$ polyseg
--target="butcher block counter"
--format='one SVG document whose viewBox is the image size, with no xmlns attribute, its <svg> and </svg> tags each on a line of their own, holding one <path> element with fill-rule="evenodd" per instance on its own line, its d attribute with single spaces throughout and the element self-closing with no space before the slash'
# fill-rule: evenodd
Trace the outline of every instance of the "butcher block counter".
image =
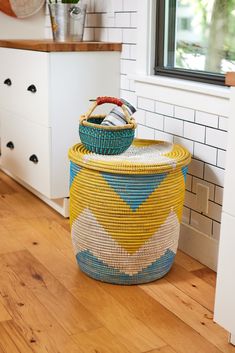
<svg viewBox="0 0 235 353">
<path fill-rule="evenodd" d="M 29 50 L 45 52 L 66 52 L 95 51 L 121 51 L 122 45 L 121 43 L 97 42 L 55 42 L 51 40 L 0 40 L 0 47 L 9 48 Z"/>
</svg>

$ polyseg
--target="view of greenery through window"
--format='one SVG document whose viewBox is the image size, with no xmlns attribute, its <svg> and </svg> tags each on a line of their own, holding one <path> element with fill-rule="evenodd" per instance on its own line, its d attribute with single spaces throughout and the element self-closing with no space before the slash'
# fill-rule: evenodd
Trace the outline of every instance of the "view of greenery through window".
<svg viewBox="0 0 235 353">
<path fill-rule="evenodd" d="M 235 0 L 178 0 L 176 12 L 176 33 L 175 44 L 176 48 L 175 67 L 184 69 L 197 70 L 218 73 L 225 73 L 228 71 L 235 71 Z"/>
</svg>

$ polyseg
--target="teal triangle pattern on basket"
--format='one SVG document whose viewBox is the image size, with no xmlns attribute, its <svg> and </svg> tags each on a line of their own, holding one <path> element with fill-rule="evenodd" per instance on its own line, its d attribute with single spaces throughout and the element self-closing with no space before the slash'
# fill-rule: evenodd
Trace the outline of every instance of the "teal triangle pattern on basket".
<svg viewBox="0 0 235 353">
<path fill-rule="evenodd" d="M 115 174 L 101 173 L 101 174 L 106 181 L 114 190 L 121 198 L 122 200 L 128 204 L 133 211 L 136 211 L 142 203 L 146 201 L 153 191 L 155 191 L 160 184 L 165 178 L 168 174 L 166 173 L 151 175 L 119 175 Z"/>
<path fill-rule="evenodd" d="M 182 168 L 182 173 L 184 177 L 185 182 L 186 184 L 186 180 L 188 168 L 187 166 Z"/>
<path fill-rule="evenodd" d="M 81 169 L 81 167 L 71 161 L 70 164 L 70 188 L 72 184 L 75 177 L 77 176 Z"/>
<path fill-rule="evenodd" d="M 128 285 L 140 283 L 146 283 L 160 278 L 164 276 L 170 269 L 173 263 L 175 255 L 174 251 L 167 249 L 164 255 L 160 258 L 155 261 L 150 265 L 139 272 L 135 274 L 131 275 L 125 273 L 113 267 L 109 266 L 92 254 L 89 250 L 85 250 L 77 253 L 76 258 L 81 270 L 91 277 L 98 280 L 105 282 L 116 284 L 124 284 Z"/>
</svg>

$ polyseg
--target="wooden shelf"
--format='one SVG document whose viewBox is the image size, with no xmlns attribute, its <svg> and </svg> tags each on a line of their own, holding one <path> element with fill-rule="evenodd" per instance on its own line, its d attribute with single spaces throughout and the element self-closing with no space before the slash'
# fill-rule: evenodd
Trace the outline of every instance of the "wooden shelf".
<svg viewBox="0 0 235 353">
<path fill-rule="evenodd" d="M 122 45 L 121 43 L 95 42 L 55 42 L 51 40 L 0 40 L 0 47 L 19 49 L 39 51 L 46 52 L 62 52 L 91 51 L 121 51 Z"/>
</svg>

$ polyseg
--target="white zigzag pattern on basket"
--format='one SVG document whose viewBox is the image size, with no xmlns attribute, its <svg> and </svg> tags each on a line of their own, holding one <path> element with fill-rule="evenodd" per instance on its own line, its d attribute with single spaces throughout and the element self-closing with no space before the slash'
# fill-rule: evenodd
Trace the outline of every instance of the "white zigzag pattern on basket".
<svg viewBox="0 0 235 353">
<path fill-rule="evenodd" d="M 72 239 L 75 251 L 76 254 L 82 251 L 88 250 L 95 256 L 109 266 L 111 266 L 127 274 L 132 275 L 136 274 L 153 263 L 155 261 L 163 256 L 168 249 L 175 253 L 177 251 L 179 232 L 179 222 L 176 213 L 172 210 L 164 223 L 152 237 L 142 245 L 140 249 L 133 254 L 130 254 L 110 236 L 108 234 L 103 227 L 99 224 L 94 215 L 87 207 L 74 222 L 72 226 Z"/>
</svg>

